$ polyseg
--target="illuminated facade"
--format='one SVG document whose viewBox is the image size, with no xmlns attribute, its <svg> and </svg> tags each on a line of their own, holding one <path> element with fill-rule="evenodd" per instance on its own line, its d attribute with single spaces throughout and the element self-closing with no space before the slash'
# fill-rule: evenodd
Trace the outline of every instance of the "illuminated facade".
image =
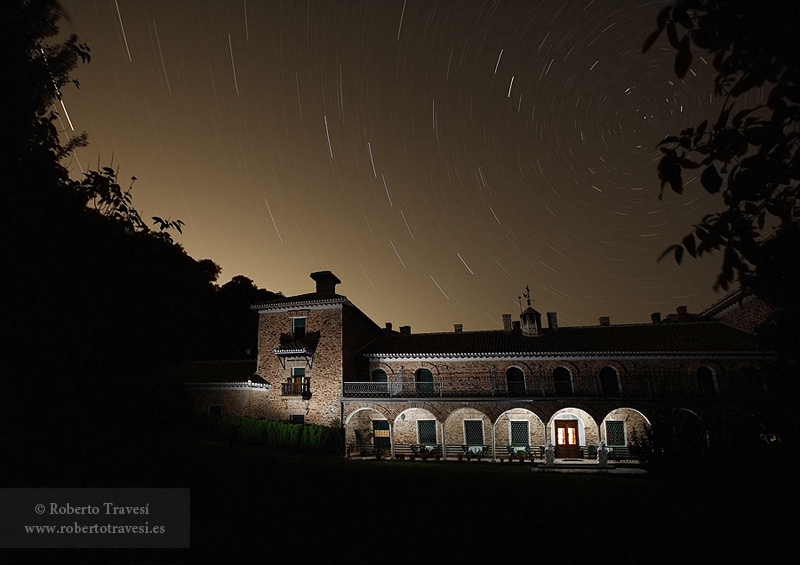
<svg viewBox="0 0 800 565">
<path fill-rule="evenodd" d="M 541 315 L 529 306 L 516 321 L 504 314 L 502 330 L 465 331 L 457 324 L 452 332 L 413 334 L 408 326 L 393 330 L 390 323 L 381 328 L 335 290 L 340 281 L 330 272 L 313 273 L 316 291 L 253 306 L 260 314 L 258 358 L 254 377 L 241 374 L 213 382 L 202 378 L 192 384 L 197 411 L 327 425 L 338 419 L 345 426 L 348 443 L 362 449 L 386 448 L 394 454 L 407 453 L 421 444 L 449 458 L 469 452 L 497 458 L 529 447 L 536 455 L 547 441 L 554 443 L 557 458 L 578 458 L 592 455 L 601 442 L 624 454 L 634 432 L 662 410 L 672 410 L 701 427 L 724 419 L 755 427 L 760 404 L 765 401 L 768 385 L 765 377 L 771 359 L 759 352 L 755 336 L 715 320 L 722 311 L 708 310 L 699 319 L 682 311 L 663 320 L 655 314 L 651 324 L 613 325 L 604 317 L 598 326 L 558 328 L 556 313 L 547 313 L 544 327 Z"/>
</svg>

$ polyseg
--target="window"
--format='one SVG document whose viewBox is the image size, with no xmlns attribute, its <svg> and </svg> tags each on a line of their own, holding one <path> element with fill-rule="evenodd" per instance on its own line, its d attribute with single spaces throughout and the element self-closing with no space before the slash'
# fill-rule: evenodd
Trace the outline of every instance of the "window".
<svg viewBox="0 0 800 565">
<path fill-rule="evenodd" d="M 387 393 L 388 391 L 387 383 L 388 379 L 387 373 L 382 369 L 378 369 L 372 372 L 372 382 L 376 383 L 374 390 L 377 393 Z"/>
<path fill-rule="evenodd" d="M 483 426 L 483 420 L 464 420 L 465 443 L 469 445 L 484 445 Z"/>
<path fill-rule="evenodd" d="M 214 404 L 216 405 L 210 405 L 208 408 L 208 414 L 214 416 L 221 416 L 222 414 L 222 406 L 218 404 Z"/>
<path fill-rule="evenodd" d="M 620 421 L 606 421 L 606 437 L 607 445 L 611 447 L 621 447 L 625 446 L 624 422 Z"/>
<path fill-rule="evenodd" d="M 573 396 L 572 376 L 570 370 L 564 367 L 557 367 L 553 372 L 553 378 L 555 390 L 557 396 Z"/>
<path fill-rule="evenodd" d="M 299 424 L 303 425 L 304 423 L 304 415 L 290 415 L 289 418 L 289 422 L 292 424 Z"/>
<path fill-rule="evenodd" d="M 604 366 L 601 370 L 599 375 L 601 387 L 602 395 L 608 397 L 616 397 L 620 396 L 620 388 L 617 370 L 610 366 Z"/>
<path fill-rule="evenodd" d="M 519 446 L 521 445 L 528 446 L 529 444 L 529 422 L 525 420 L 510 420 L 510 434 L 511 444 Z"/>
<path fill-rule="evenodd" d="M 391 447 L 390 427 L 388 420 L 372 420 L 373 436 L 373 446 L 377 449 L 390 449 Z"/>
<path fill-rule="evenodd" d="M 298 340 L 302 340 L 305 338 L 306 328 L 306 317 L 301 317 L 299 318 L 292 318 L 292 333 L 293 339 Z"/>
<path fill-rule="evenodd" d="M 418 439 L 421 444 L 437 444 L 436 424 L 436 420 L 417 420 L 418 432 Z"/>
<path fill-rule="evenodd" d="M 433 381 L 433 376 L 430 370 L 422 368 L 416 372 L 416 383 L 417 393 L 421 395 L 430 395 L 434 392 Z"/>
<path fill-rule="evenodd" d="M 715 375 L 712 369 L 706 366 L 701 366 L 697 371 L 697 378 L 698 386 L 701 396 L 706 397 L 706 398 L 715 396 L 717 392 Z"/>
<path fill-rule="evenodd" d="M 288 385 L 286 388 L 286 395 L 300 395 L 302 392 L 302 387 L 305 374 L 305 367 L 296 367 L 291 369 L 291 375 L 288 380 Z"/>
<path fill-rule="evenodd" d="M 519 367 L 511 367 L 507 370 L 506 375 L 507 387 L 509 395 L 514 396 L 524 396 L 526 391 L 524 373 Z"/>
</svg>

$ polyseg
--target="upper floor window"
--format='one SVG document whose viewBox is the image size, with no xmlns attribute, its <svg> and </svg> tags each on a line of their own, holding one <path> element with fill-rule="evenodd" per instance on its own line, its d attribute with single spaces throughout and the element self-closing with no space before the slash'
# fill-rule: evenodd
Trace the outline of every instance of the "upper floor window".
<svg viewBox="0 0 800 565">
<path fill-rule="evenodd" d="M 599 375 L 601 387 L 602 395 L 608 397 L 616 397 L 620 396 L 619 376 L 617 370 L 610 366 L 604 366 L 601 370 Z"/>
<path fill-rule="evenodd" d="M 387 384 L 388 379 L 386 371 L 382 369 L 377 369 L 372 372 L 372 382 L 381 384 L 375 385 L 375 392 L 382 393 L 386 393 L 388 389 Z"/>
<path fill-rule="evenodd" d="M 524 373 L 519 367 L 510 367 L 506 373 L 506 377 L 508 393 L 513 396 L 524 396 L 526 391 Z"/>
<path fill-rule="evenodd" d="M 698 386 L 701 396 L 706 397 L 714 397 L 717 393 L 717 386 L 715 373 L 709 366 L 701 366 L 697 371 L 697 378 Z"/>
<path fill-rule="evenodd" d="M 434 392 L 433 379 L 433 375 L 429 369 L 422 368 L 417 371 L 415 376 L 416 382 L 417 393 L 422 394 L 430 394 Z"/>
<path fill-rule="evenodd" d="M 301 340 L 305 338 L 306 328 L 306 317 L 298 317 L 296 318 L 292 318 L 292 333 L 293 339 L 297 340 Z"/>
<path fill-rule="evenodd" d="M 561 396 L 573 396 L 573 385 L 571 372 L 565 367 L 557 367 L 553 372 L 553 378 L 556 395 Z"/>
</svg>

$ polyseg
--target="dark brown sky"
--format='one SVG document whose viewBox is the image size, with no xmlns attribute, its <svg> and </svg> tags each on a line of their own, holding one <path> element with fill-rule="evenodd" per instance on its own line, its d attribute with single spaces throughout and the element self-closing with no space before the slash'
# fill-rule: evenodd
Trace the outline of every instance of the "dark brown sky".
<svg viewBox="0 0 800 565">
<path fill-rule="evenodd" d="M 536 310 L 558 312 L 560 325 L 596 325 L 598 316 L 611 316 L 612 323 L 648 322 L 651 311 L 672 312 L 680 304 L 698 312 L 717 297 L 711 289 L 719 262 L 714 258 L 677 265 L 655 259 L 719 202 L 705 196 L 697 180 L 689 182 L 683 197 L 670 193 L 658 201 L 657 141 L 716 114 L 711 71 L 697 52 L 691 72 L 683 82 L 672 73 L 673 52 L 662 39 L 644 56 L 640 50 L 664 2 L 579 1 L 220 1 L 64 0 L 70 19 L 61 26 L 91 46 L 92 61 L 75 72 L 81 90 L 65 89 L 64 100 L 76 132 L 87 131 L 90 143 L 69 163 L 75 177 L 88 167 L 119 165 L 121 179 L 135 175 L 134 202 L 144 215 L 180 218 L 187 224 L 178 241 L 197 259 L 210 258 L 222 266 L 221 283 L 242 273 L 263 287 L 291 295 L 312 291 L 311 271 L 331 270 L 344 281 L 338 289 L 380 324 L 411 325 L 413 331 L 451 331 L 453 322 L 467 330 L 501 328 L 503 313 L 518 314 L 518 298 L 529 284 Z"/>
</svg>

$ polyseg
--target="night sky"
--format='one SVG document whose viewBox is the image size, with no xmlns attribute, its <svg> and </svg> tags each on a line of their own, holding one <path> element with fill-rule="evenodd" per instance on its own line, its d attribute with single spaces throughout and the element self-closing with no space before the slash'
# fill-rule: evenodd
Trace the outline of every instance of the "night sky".
<svg viewBox="0 0 800 565">
<path fill-rule="evenodd" d="M 219 283 L 241 273 L 262 287 L 292 295 L 313 291 L 312 271 L 331 270 L 343 281 L 337 289 L 377 322 L 411 326 L 413 331 L 452 331 L 454 322 L 468 330 L 501 328 L 503 313 L 517 314 L 526 284 L 539 312 L 556 311 L 562 326 L 597 324 L 599 316 L 610 316 L 612 323 L 646 323 L 651 312 L 670 313 L 683 304 L 696 313 L 719 297 L 711 289 L 721 261 L 713 257 L 677 266 L 671 258 L 656 263 L 658 255 L 722 202 L 705 194 L 698 180 L 687 178 L 683 197 L 668 191 L 659 202 L 658 141 L 717 114 L 711 66 L 696 53 L 692 70 L 682 82 L 673 73 L 674 53 L 663 36 L 646 55 L 640 50 L 665 2 L 597 1 L 221 1 L 64 0 L 69 19 L 60 28 L 90 45 L 92 60 L 73 73 L 81 88 L 64 88 L 64 100 L 75 134 L 88 133 L 89 144 L 68 162 L 74 178 L 89 167 L 117 166 L 124 187 L 134 175 L 134 203 L 143 215 L 184 220 L 186 227 L 176 239 L 194 259 L 210 258 L 223 268 Z"/>
</svg>

